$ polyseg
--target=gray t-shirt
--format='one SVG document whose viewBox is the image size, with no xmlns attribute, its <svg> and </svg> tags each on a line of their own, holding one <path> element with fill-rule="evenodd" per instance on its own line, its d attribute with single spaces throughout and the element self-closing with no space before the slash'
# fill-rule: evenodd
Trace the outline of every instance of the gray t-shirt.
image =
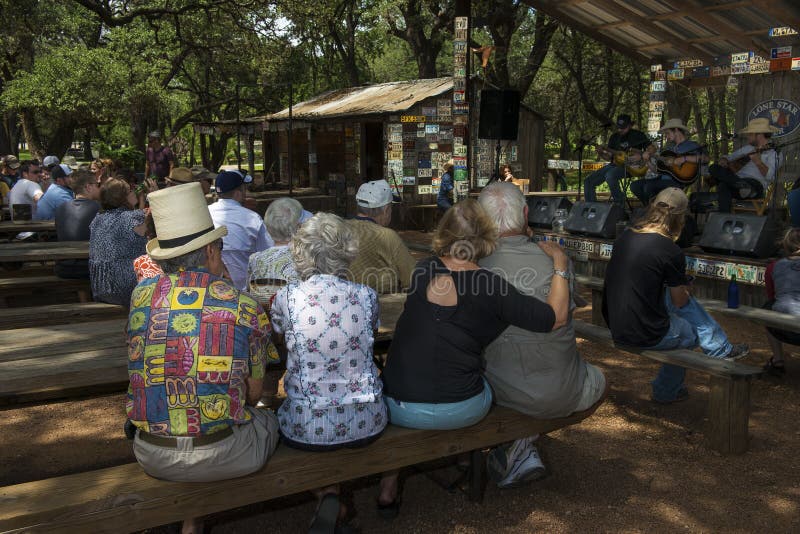
<svg viewBox="0 0 800 534">
<path fill-rule="evenodd" d="M 8 203 L 10 207 L 11 217 L 13 221 L 14 215 L 13 205 L 18 204 L 27 204 L 31 206 L 31 214 L 34 219 L 36 212 L 36 201 L 37 193 L 40 198 L 42 195 L 42 190 L 39 184 L 28 179 L 22 178 L 13 186 L 8 195 Z"/>
<path fill-rule="evenodd" d="M 772 310 L 793 315 L 800 315 L 800 259 L 795 259 L 785 258 L 776 262 L 772 273 L 775 289 L 775 302 L 772 307 Z"/>
<path fill-rule="evenodd" d="M 586 364 L 578 353 L 571 314 L 575 306 L 571 301 L 570 308 L 570 317 L 566 326 L 547 333 L 535 333 L 511 326 L 486 348 L 484 354 L 486 362 L 485 376 L 493 388 L 497 403 L 538 418 L 553 418 L 562 417 L 574 412 L 581 399 L 586 375 Z M 479 261 L 480 265 L 497 273 L 509 281 L 522 293 L 546 301 L 549 294 L 551 279 L 553 275 L 553 262 L 539 247 L 524 235 L 500 238 L 498 247 L 492 255 Z M 571 282 L 571 294 L 575 290 Z"/>
</svg>

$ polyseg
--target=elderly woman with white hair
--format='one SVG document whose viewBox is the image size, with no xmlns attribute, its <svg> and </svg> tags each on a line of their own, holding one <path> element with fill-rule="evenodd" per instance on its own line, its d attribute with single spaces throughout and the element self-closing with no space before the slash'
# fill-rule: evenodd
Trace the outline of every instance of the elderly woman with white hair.
<svg viewBox="0 0 800 534">
<path fill-rule="evenodd" d="M 379 306 L 376 292 L 369 287 L 346 280 L 345 275 L 358 250 L 357 239 L 342 219 L 335 215 L 320 212 L 303 224 L 291 240 L 290 248 L 298 277 L 275 295 L 271 311 L 274 332 L 284 335 L 288 354 L 284 385 L 287 397 L 278 411 L 282 439 L 287 446 L 310 451 L 328 451 L 365 446 L 379 437 L 388 422 L 382 395 L 383 386 L 373 359 L 374 333 L 379 325 Z M 318 490 L 320 504 L 311 532 L 332 531 L 339 516 L 338 486 Z"/>
<path fill-rule="evenodd" d="M 297 231 L 303 219 L 304 211 L 301 204 L 295 199 L 287 197 L 282 197 L 273 201 L 266 210 L 264 221 L 268 232 L 274 242 L 274 246 L 251 255 L 248 264 L 248 281 L 250 294 L 269 310 L 272 299 L 279 289 L 297 278 L 291 251 L 289 247 L 292 238 Z"/>
</svg>

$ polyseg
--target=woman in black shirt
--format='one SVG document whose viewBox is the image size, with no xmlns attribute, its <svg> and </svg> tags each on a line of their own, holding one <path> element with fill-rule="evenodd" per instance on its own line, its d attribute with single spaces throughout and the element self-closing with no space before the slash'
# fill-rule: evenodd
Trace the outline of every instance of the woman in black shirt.
<svg viewBox="0 0 800 534">
<path fill-rule="evenodd" d="M 491 390 L 483 378 L 483 349 L 511 324 L 534 332 L 548 332 L 567 323 L 569 292 L 567 276 L 568 258 L 555 242 L 539 243 L 543 250 L 553 258 L 555 272 L 547 304 L 520 293 L 500 275 L 480 268 L 477 261 L 493 252 L 498 237 L 494 224 L 475 200 L 464 200 L 453 206 L 443 217 L 434 235 L 432 246 L 435 255 L 417 263 L 403 313 L 399 318 L 383 376 L 385 399 L 389 408 L 391 423 L 399 426 L 428 429 L 451 429 L 474 425 L 487 414 L 492 400 Z M 379 507 L 389 506 L 396 500 L 396 473 L 382 479 Z"/>
</svg>

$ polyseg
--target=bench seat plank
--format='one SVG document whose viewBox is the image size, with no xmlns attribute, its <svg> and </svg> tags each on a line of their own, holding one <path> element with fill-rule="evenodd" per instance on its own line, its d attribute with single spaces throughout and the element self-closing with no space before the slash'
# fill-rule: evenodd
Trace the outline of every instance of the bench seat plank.
<svg viewBox="0 0 800 534">
<path fill-rule="evenodd" d="M 579 422 L 589 416 L 598 407 L 560 419 L 540 420 L 530 418 L 510 409 L 495 406 L 484 420 L 472 427 L 447 431 L 416 430 L 390 426 L 376 442 L 361 449 L 344 449 L 323 454 L 303 452 L 280 446 L 264 468 L 258 472 L 238 479 L 209 483 L 182 483 L 162 481 L 147 476 L 136 463 L 0 488 L 0 530 L 15 532 L 128 532 L 178 521 L 188 517 L 214 513 L 249 504 L 285 496 L 345 481 L 494 445 L 538 433 L 543 434 Z"/>
<path fill-rule="evenodd" d="M 14 308 L 0 308 L 0 330 L 16 329 L 30 327 L 37 324 L 55 325 L 60 324 L 71 324 L 126 316 L 127 312 L 124 307 L 116 305 L 98 302 L 89 302 L 85 303 L 66 303 Z"/>
<path fill-rule="evenodd" d="M 727 378 L 736 377 L 746 378 L 751 377 L 757 377 L 763 374 L 762 369 L 752 366 L 733 361 L 708 357 L 700 353 L 689 350 L 680 350 L 658 351 L 629 347 L 621 347 L 614 344 L 610 331 L 606 328 L 587 323 L 583 321 L 575 320 L 574 325 L 575 331 L 578 336 L 624 351 L 639 354 L 650 359 L 691 369 L 706 373 L 710 375 Z"/>
<path fill-rule="evenodd" d="M 61 291 L 73 289 L 90 289 L 90 284 L 88 279 L 63 279 L 53 275 L 43 275 L 39 276 L 13 277 L 0 278 L 0 290 L 4 295 L 19 291 L 23 291 L 28 292 L 32 289 L 45 289 L 49 288 Z"/>
<path fill-rule="evenodd" d="M 0 331 L 0 363 L 20 359 L 47 358 L 55 355 L 101 349 L 110 347 L 125 346 L 127 342 L 124 331 L 127 319 L 123 318 L 109 320 L 52 326 L 48 325 L 10 330 Z"/>
</svg>

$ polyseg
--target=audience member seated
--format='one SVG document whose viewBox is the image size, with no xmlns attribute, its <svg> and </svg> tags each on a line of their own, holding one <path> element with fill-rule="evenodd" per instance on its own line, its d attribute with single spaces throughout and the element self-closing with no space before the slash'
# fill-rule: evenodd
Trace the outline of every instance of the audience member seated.
<svg viewBox="0 0 800 534">
<path fill-rule="evenodd" d="M 129 348 L 128 365 L 130 382 L 126 407 L 129 420 L 135 428 L 133 446 L 134 455 L 144 470 L 153 477 L 180 482 L 210 482 L 244 476 L 260 469 L 275 449 L 278 438 L 277 420 L 272 412 L 254 407 L 261 397 L 266 364 L 276 361 L 276 353 L 270 341 L 270 320 L 257 302 L 222 278 L 221 239 L 227 231 L 225 227 L 214 228 L 199 184 L 187 184 L 152 193 L 149 197 L 158 235 L 147 244 L 147 251 L 161 266 L 165 274 L 144 280 L 133 292 L 127 330 Z M 183 532 L 202 532 L 198 519 L 186 519 Z"/>
<path fill-rule="evenodd" d="M 44 194 L 39 183 L 41 178 L 41 168 L 37 160 L 23 162 L 20 167 L 21 177 L 11 189 L 8 195 L 8 202 L 11 220 L 16 220 L 15 211 L 20 212 L 19 208 L 15 208 L 15 206 L 30 206 L 22 211 L 29 211 L 25 216 L 25 220 L 29 220 L 35 217 L 37 204 L 39 200 Z"/>
<path fill-rule="evenodd" d="M 200 182 L 204 195 L 209 195 L 211 191 L 211 187 L 215 180 L 216 175 L 204 167 L 200 166 L 194 166 L 190 168 L 194 181 Z"/>
<path fill-rule="evenodd" d="M 90 225 L 100 209 L 99 199 L 100 195 L 99 180 L 89 171 L 76 171 L 70 177 L 70 187 L 76 194 L 75 199 L 61 204 L 55 211 L 55 224 L 58 241 L 90 241 Z M 54 271 L 58 277 L 71 279 L 89 279 L 89 265 L 87 259 L 69 259 L 56 262 Z"/>
<path fill-rule="evenodd" d="M 289 242 L 300 226 L 300 220 L 303 210 L 300 202 L 292 198 L 283 197 L 275 200 L 268 206 L 264 218 L 264 222 L 268 232 L 274 241 L 274 246 L 250 256 L 248 264 L 248 275 L 249 291 L 269 312 L 272 298 L 279 289 L 297 278 Z"/>
<path fill-rule="evenodd" d="M 692 349 L 699 346 L 708 357 L 735 360 L 746 356 L 749 351 L 748 345 L 732 345 L 722 329 L 691 295 L 691 279 L 687 277 L 685 255 L 675 242 L 681 234 L 688 209 L 688 198 L 680 188 L 667 188 L 659 193 L 640 220 L 616 239 L 606 273 L 602 311 L 616 344 L 655 350 Z M 672 403 L 688 398 L 688 391 L 684 384 L 685 368 L 665 363 L 652 384 L 652 400 L 659 403 Z"/>
<path fill-rule="evenodd" d="M 189 168 L 181 167 L 173 167 L 165 181 L 167 187 L 195 182 L 195 179 L 193 173 Z"/>
<path fill-rule="evenodd" d="M 51 169 L 50 176 L 52 181 L 51 185 L 40 199 L 37 204 L 36 220 L 54 220 L 55 216 L 55 211 L 58 206 L 73 199 L 74 195 L 73 191 L 69 188 L 69 177 L 73 171 L 67 164 L 60 164 Z"/>
<path fill-rule="evenodd" d="M 113 160 L 106 158 L 102 159 L 95 159 L 91 164 L 89 169 L 94 175 L 97 182 L 101 185 L 109 178 L 115 175 L 117 169 Z"/>
<path fill-rule="evenodd" d="M 234 286 L 245 292 L 248 284 L 247 267 L 250 256 L 254 253 L 267 249 L 274 244 L 268 234 L 262 218 L 255 212 L 243 206 L 246 197 L 247 185 L 252 182 L 252 177 L 236 170 L 222 172 L 217 176 L 215 185 L 219 199 L 208 207 L 215 226 L 226 226 L 230 231 L 223 240 L 223 260 Z"/>
<path fill-rule="evenodd" d="M 311 451 L 327 451 L 365 446 L 378 438 L 387 424 L 386 408 L 382 396 L 382 384 L 373 360 L 374 333 L 379 325 L 379 307 L 377 294 L 369 287 L 345 280 L 344 276 L 358 251 L 358 240 L 347 224 L 334 214 L 319 213 L 306 222 L 294 235 L 290 246 L 299 280 L 290 283 L 275 295 L 271 313 L 275 333 L 284 335 L 288 356 L 284 386 L 287 397 L 277 412 L 283 442 L 290 447 Z M 337 521 L 342 519 L 345 511 L 338 502 L 338 485 L 316 491 L 320 503 L 310 532 L 333 532 Z"/>
<path fill-rule="evenodd" d="M 566 278 L 559 276 L 553 278 L 547 304 L 532 296 L 525 296 L 499 275 L 479 267 L 478 261 L 490 255 L 496 247 L 497 229 L 476 200 L 461 200 L 444 214 L 433 236 L 432 247 L 435 256 L 420 261 L 414 271 L 411 288 L 402 313 L 398 320 L 383 376 L 391 423 L 403 427 L 446 430 L 470 426 L 480 421 L 489 411 L 492 401 L 491 389 L 482 374 L 484 365 L 483 350 L 510 325 L 538 332 L 549 332 L 565 325 L 568 317 L 569 289 Z M 398 504 L 397 475 L 394 471 L 383 476 L 378 506 L 386 516 L 396 512 Z M 541 245 L 543 252 L 553 259 L 555 268 L 560 271 L 568 270 L 568 259 L 556 243 L 548 242 Z"/>
<path fill-rule="evenodd" d="M 95 300 L 125 306 L 130 305 L 130 295 L 137 283 L 132 261 L 144 253 L 147 240 L 145 236 L 144 211 L 132 208 L 137 203 L 135 191 L 123 180 L 112 178 L 103 183 L 100 192 L 100 200 L 102 211 L 95 217 L 90 226 L 90 246 L 89 267 L 92 292 Z M 176 213 L 180 207 L 175 206 Z"/>
<path fill-rule="evenodd" d="M 499 231 L 497 247 L 493 253 L 478 262 L 481 267 L 499 274 L 522 293 L 546 302 L 550 293 L 551 281 L 558 277 L 567 277 L 569 284 L 569 312 L 565 326 L 549 332 L 533 332 L 511 325 L 483 351 L 486 364 L 484 375 L 492 388 L 496 403 L 540 419 L 564 417 L 574 412 L 588 409 L 602 397 L 606 384 L 604 375 L 596 366 L 586 363 L 579 355 L 572 321 L 574 282 L 571 270 L 555 271 L 553 259 L 539 246 L 531 241 L 528 234 L 528 206 L 519 188 L 511 183 L 494 182 L 485 187 L 479 197 L 479 202 Z M 545 474 L 545 468 L 533 443 L 538 436 L 531 436 L 497 448 L 488 457 L 489 475 L 501 487 L 510 487 L 539 478 Z"/>
<path fill-rule="evenodd" d="M 354 219 L 348 220 L 347 224 L 361 243 L 357 256 L 351 265 L 348 277 L 353 281 L 367 285 L 381 294 L 398 292 L 409 287 L 411 276 L 415 262 L 399 235 L 387 227 L 391 221 L 392 211 L 392 196 L 390 187 L 386 180 L 381 179 L 362 184 L 356 194 L 357 214 Z"/>
<path fill-rule="evenodd" d="M 778 312 L 800 316 L 800 228 L 790 228 L 783 238 L 782 245 L 785 257 L 769 264 L 766 271 L 765 280 L 768 301 L 764 307 Z M 773 354 L 764 367 L 765 371 L 776 376 L 783 376 L 785 372 L 785 363 L 783 343 L 800 346 L 800 333 L 772 328 L 767 328 L 767 335 Z"/>
<path fill-rule="evenodd" d="M 797 179 L 792 189 L 788 192 L 787 201 L 787 205 L 789 210 L 791 225 L 795 228 L 800 228 L 800 179 Z"/>
<path fill-rule="evenodd" d="M 47 155 L 49 156 L 45 156 L 42 162 L 42 172 L 40 184 L 44 193 L 49 187 L 51 183 L 51 172 L 53 168 L 59 165 L 60 161 L 58 157 L 51 155 Z"/>
<path fill-rule="evenodd" d="M 16 183 L 20 179 L 19 170 L 21 164 L 17 157 L 13 155 L 8 155 L 4 157 L 0 163 L 0 183 L 5 184 L 3 197 L 4 199 L 8 192 Z"/>
</svg>

